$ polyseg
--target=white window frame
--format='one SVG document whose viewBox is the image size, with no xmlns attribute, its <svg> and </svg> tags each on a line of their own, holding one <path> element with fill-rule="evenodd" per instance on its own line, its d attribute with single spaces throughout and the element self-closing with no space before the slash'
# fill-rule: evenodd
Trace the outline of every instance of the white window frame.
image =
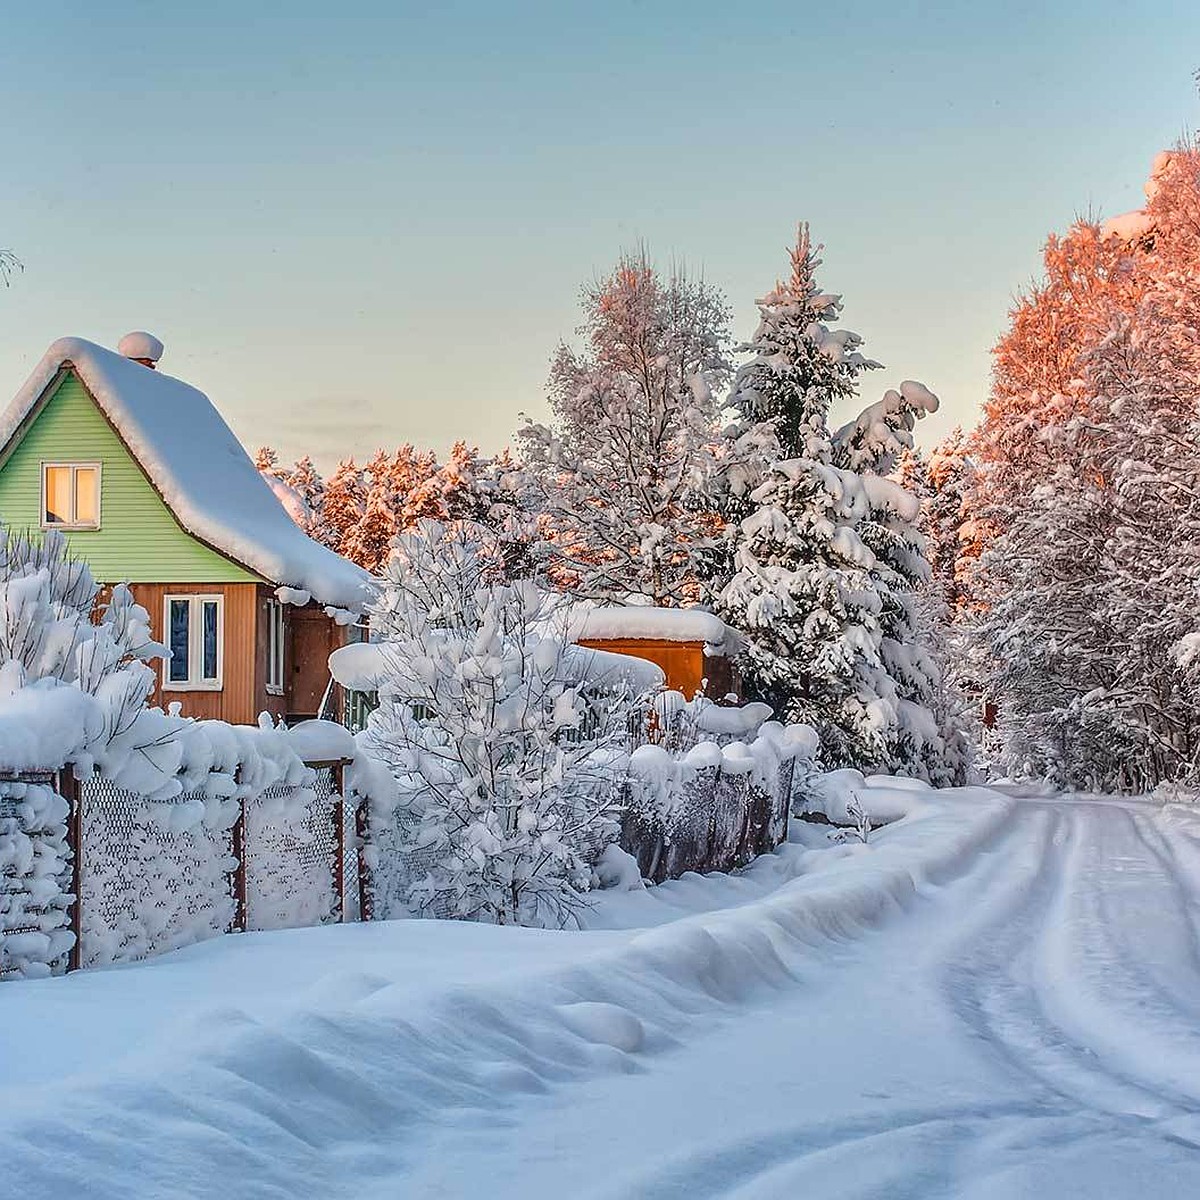
<svg viewBox="0 0 1200 1200">
<path fill-rule="evenodd" d="M 102 463 L 98 461 L 57 461 L 45 460 L 40 463 L 40 528 L 73 531 L 94 531 L 101 529 L 102 513 L 101 507 L 102 497 Z M 46 495 L 47 473 L 50 468 L 71 469 L 71 502 L 73 513 L 78 507 L 78 494 L 76 472 L 80 469 L 94 470 L 96 479 L 96 518 L 94 522 L 51 522 L 46 519 Z"/>
<path fill-rule="evenodd" d="M 285 605 L 277 599 L 268 599 L 267 604 L 267 653 L 265 690 L 269 695 L 282 696 L 285 690 L 286 632 Z"/>
<path fill-rule="evenodd" d="M 162 663 L 162 691 L 169 692 L 222 691 L 224 658 L 224 598 L 223 594 L 193 593 L 172 593 L 163 596 L 163 643 L 170 651 L 171 629 L 170 615 L 172 602 L 185 601 L 189 603 L 189 678 L 185 681 L 171 680 L 170 675 L 170 655 Z M 217 623 L 217 652 L 216 679 L 198 678 L 203 662 L 203 605 L 210 602 L 216 603 Z"/>
</svg>

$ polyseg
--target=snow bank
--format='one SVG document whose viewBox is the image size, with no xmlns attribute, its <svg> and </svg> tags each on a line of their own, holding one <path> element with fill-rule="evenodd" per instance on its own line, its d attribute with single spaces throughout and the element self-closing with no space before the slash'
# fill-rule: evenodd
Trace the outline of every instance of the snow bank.
<svg viewBox="0 0 1200 1200">
<path fill-rule="evenodd" d="M 374 590 L 369 574 L 306 536 L 289 516 L 214 406 L 203 393 L 183 382 L 82 339 L 69 337 L 55 341 L 0 419 L 0 448 L 5 447 L 65 365 L 73 367 L 180 523 L 189 532 L 271 582 L 307 590 L 322 603 L 360 611 Z"/>
<path fill-rule="evenodd" d="M 806 852 L 790 847 L 737 880 L 684 881 L 643 892 L 604 895 L 605 904 L 640 906 L 657 928 L 560 933 L 460 923 L 392 922 L 220 939 L 137 968 L 0 987 L 0 1135 L 9 1187 L 27 1200 L 76 1192 L 99 1200 L 140 1195 L 337 1194 L 351 1177 L 361 1191 L 404 1194 L 406 1168 L 424 1141 L 495 1153 L 495 1137 L 464 1139 L 461 1121 L 495 1130 L 530 1093 L 557 1092 L 560 1106 L 571 1083 L 642 1072 L 661 1051 L 698 1040 L 735 1015 L 761 1023 L 761 1002 L 813 983 L 828 950 L 844 958 L 848 942 L 922 904 L 930 886 L 963 871 L 1000 828 L 1008 802 L 983 790 L 933 797 L 920 813 L 881 832 L 871 845 Z M 26 1032 L 49 1022 L 56 1036 L 31 1040 Z M 48 1155 L 45 1147 L 65 1145 L 70 1153 Z M 771 890 L 758 891 L 757 871 Z M 762 1158 L 756 1142 L 745 1153 Z"/>
<path fill-rule="evenodd" d="M 798 810 L 821 814 L 837 825 L 852 825 L 856 820 L 849 807 L 856 804 L 874 824 L 886 824 L 899 820 L 915 811 L 928 799 L 930 792 L 928 785 L 910 778 L 879 775 L 864 777 L 861 772 L 848 768 L 827 772 L 810 774 L 799 789 Z"/>
</svg>

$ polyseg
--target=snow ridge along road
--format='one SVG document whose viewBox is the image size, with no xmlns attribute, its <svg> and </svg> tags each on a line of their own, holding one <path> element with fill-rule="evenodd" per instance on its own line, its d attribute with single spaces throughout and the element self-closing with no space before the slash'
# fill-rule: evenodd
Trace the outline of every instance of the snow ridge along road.
<svg viewBox="0 0 1200 1200">
<path fill-rule="evenodd" d="M 554 933 L 422 921 L 223 938 L 136 968 L 0 987 L 0 1108 L 0 1160 L 18 1196 L 373 1196 L 838 1197 L 1200 1196 L 1200 956 L 1196 934 L 1200 817 L 1193 811 L 1110 801 L 1014 801 L 987 791 L 917 792 L 908 787 L 905 818 L 862 845 L 810 850 L 792 844 L 739 876 L 684 880 L 649 892 L 605 896 L 588 932 Z M 880 802 L 896 804 L 899 789 L 873 789 Z M 28 1031 L 48 1044 L 39 1060 Z M 77 1076 L 46 1084 L 69 1066 Z"/>
</svg>

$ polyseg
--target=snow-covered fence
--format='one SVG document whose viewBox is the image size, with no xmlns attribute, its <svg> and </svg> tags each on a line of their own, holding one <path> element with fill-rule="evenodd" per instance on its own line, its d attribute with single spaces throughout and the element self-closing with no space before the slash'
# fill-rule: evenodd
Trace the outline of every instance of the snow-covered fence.
<svg viewBox="0 0 1200 1200">
<path fill-rule="evenodd" d="M 732 709 L 667 693 L 659 698 L 659 710 L 649 727 L 652 740 L 628 752 L 613 754 L 609 776 L 611 795 L 607 838 L 598 836 L 599 825 L 571 832 L 572 849 L 596 870 L 615 834 L 618 844 L 637 860 L 642 876 L 657 883 L 689 872 L 731 870 L 776 847 L 786 838 L 796 765 L 810 760 L 816 748 L 816 734 L 806 726 L 784 726 L 766 719 L 771 710 L 761 703 Z M 452 896 L 437 896 L 417 911 L 410 899 L 445 856 L 439 847 L 421 838 L 420 822 L 397 801 L 389 768 L 375 759 L 355 762 L 351 790 L 373 794 L 360 807 L 367 917 L 388 919 L 410 916 L 457 917 Z"/>
<path fill-rule="evenodd" d="M 649 741 L 633 751 L 622 807 L 621 846 L 637 859 L 642 876 L 657 883 L 686 873 L 731 870 L 776 847 L 786 838 L 796 763 L 812 757 L 816 747 L 816 734 L 806 726 L 783 726 L 767 719 L 772 711 L 764 703 L 722 708 L 702 698 L 689 702 L 677 693 L 665 692 L 657 698 Z"/>
<path fill-rule="evenodd" d="M 629 780 L 620 837 L 620 845 L 637 859 L 642 877 L 657 883 L 690 872 L 726 871 L 745 865 L 758 855 L 774 849 L 787 837 L 794 759 L 789 757 L 762 771 L 729 773 L 723 764 L 695 768 L 671 790 L 665 804 L 659 779 L 634 776 Z"/>
<path fill-rule="evenodd" d="M 250 795 L 220 801 L 202 792 L 185 793 L 166 803 L 155 802 L 98 776 L 76 784 L 80 901 L 79 965 L 89 966 L 143 958 L 222 933 L 319 924 L 343 919 L 347 849 L 353 849 L 353 813 L 347 815 L 342 782 L 343 761 L 310 765 L 308 777 L 296 782 L 278 782 Z"/>
<path fill-rule="evenodd" d="M 67 966 L 74 940 L 71 928 L 74 871 L 67 837 L 69 806 L 54 789 L 52 772 L 25 772 L 0 775 L 0 979 L 12 976 L 37 977 Z"/>
</svg>

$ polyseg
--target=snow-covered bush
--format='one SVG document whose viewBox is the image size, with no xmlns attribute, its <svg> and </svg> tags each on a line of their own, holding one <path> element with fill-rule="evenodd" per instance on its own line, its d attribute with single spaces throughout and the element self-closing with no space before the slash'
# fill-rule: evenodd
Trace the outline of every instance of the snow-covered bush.
<svg viewBox="0 0 1200 1200">
<path fill-rule="evenodd" d="M 64 960 L 75 939 L 68 927 L 67 912 L 71 899 L 67 889 L 70 853 L 64 828 L 68 812 L 66 802 L 49 787 L 38 783 L 0 782 L 0 978 L 13 974 L 30 978 L 45 976 Z"/>
<path fill-rule="evenodd" d="M 145 706 L 155 680 L 150 662 L 165 656 L 165 648 L 151 639 L 148 615 L 125 586 L 116 585 L 105 599 L 87 564 L 70 557 L 62 535 L 53 530 L 40 537 L 0 529 L 0 767 L 46 769 L 73 763 L 81 778 L 98 766 L 114 781 L 148 795 L 179 792 L 176 779 L 181 753 L 178 735 L 183 721 Z M 35 737 L 38 761 L 30 761 L 31 737 Z"/>
<path fill-rule="evenodd" d="M 617 834 L 615 811 L 633 700 L 620 680 L 587 678 L 588 653 L 569 644 L 558 600 L 527 581 L 500 583 L 496 544 L 480 526 L 422 521 L 415 532 L 396 538 L 381 597 L 370 615 L 380 663 L 379 704 L 361 738 L 363 749 L 388 765 L 397 783 L 397 823 L 404 836 L 398 853 L 376 863 L 380 891 L 391 889 L 411 912 L 511 923 L 564 924 L 590 885 L 590 864 Z M 403 878 L 389 886 L 387 874 Z"/>
</svg>

